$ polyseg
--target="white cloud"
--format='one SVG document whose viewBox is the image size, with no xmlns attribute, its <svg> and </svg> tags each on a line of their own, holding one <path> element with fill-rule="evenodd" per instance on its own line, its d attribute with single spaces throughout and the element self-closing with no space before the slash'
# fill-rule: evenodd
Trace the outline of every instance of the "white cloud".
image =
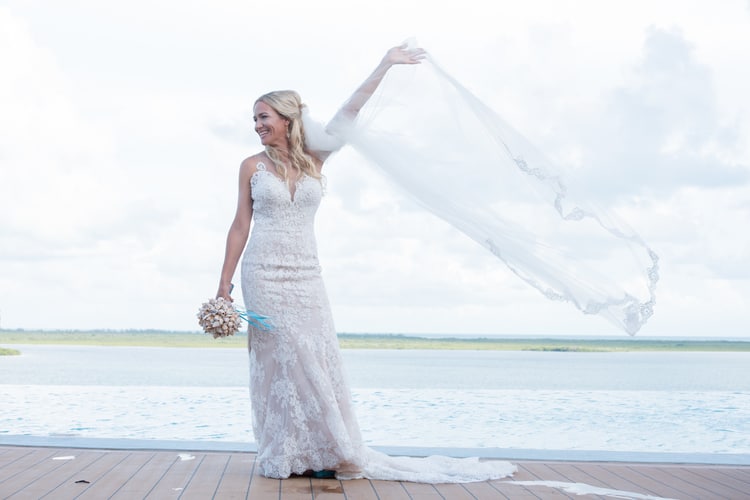
<svg viewBox="0 0 750 500">
<path fill-rule="evenodd" d="M 113 162 L 113 141 L 107 126 L 87 120 L 79 111 L 70 96 L 70 82 L 56 63 L 50 51 L 36 45 L 30 35 L 27 24 L 0 8 L 0 24 L 2 28 L 0 63 L 7 72 L 0 85 L 0 107 L 3 111 L 3 118 L 0 122 L 0 157 L 2 164 L 0 179 L 4 194 L 0 201 L 0 210 L 3 214 L 3 233 L 8 239 L 0 252 L 52 255 L 64 253 L 75 247 L 89 242 L 91 232 L 106 226 L 111 216 L 121 208 L 122 198 L 115 185 L 122 180 Z"/>
<path fill-rule="evenodd" d="M 597 190 L 603 197 L 611 200 L 613 196 L 630 195 L 652 191 L 663 195 L 684 186 L 722 187 L 748 183 L 750 179 L 750 166 L 742 156 L 743 141 L 736 123 L 724 123 L 717 103 L 715 87 L 709 67 L 695 61 L 692 48 L 680 33 L 649 28 L 642 61 L 634 70 L 627 84 L 615 89 L 601 105 L 601 111 L 588 117 L 591 122 L 582 126 L 586 140 L 578 159 L 580 164 L 574 174 L 577 182 L 588 184 L 591 191 Z"/>
</svg>

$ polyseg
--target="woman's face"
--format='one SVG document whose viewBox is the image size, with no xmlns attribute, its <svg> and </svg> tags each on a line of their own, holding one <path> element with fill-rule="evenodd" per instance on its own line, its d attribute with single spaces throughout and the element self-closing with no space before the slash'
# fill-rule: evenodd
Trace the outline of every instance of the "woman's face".
<svg viewBox="0 0 750 500">
<path fill-rule="evenodd" d="M 254 114 L 255 130 L 264 146 L 287 147 L 287 129 L 289 121 L 281 116 L 269 105 L 259 100 L 254 107 Z"/>
</svg>

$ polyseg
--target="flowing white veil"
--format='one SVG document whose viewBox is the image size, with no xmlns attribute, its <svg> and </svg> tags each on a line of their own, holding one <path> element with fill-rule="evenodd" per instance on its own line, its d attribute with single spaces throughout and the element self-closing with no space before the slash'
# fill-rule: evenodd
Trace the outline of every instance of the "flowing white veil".
<svg viewBox="0 0 750 500">
<path fill-rule="evenodd" d="M 549 299 L 569 302 L 584 313 L 601 315 L 634 336 L 653 313 L 658 272 L 658 257 L 636 233 L 605 210 L 579 200 L 572 200 L 560 171 L 516 130 L 445 71 L 429 55 L 420 65 L 394 65 L 354 122 L 339 113 L 327 127 L 330 133 L 347 142 L 427 210 L 444 219 L 494 254 L 514 273 Z"/>
</svg>

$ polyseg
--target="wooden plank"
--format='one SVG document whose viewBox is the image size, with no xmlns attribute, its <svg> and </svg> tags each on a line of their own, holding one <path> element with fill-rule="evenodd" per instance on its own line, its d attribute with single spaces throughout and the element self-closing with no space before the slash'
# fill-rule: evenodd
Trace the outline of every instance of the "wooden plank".
<svg viewBox="0 0 750 500">
<path fill-rule="evenodd" d="M 585 481 L 576 481 L 575 478 L 578 474 L 574 474 L 578 471 L 571 467 L 570 468 L 564 467 L 569 464 L 554 463 L 549 463 L 537 464 L 541 467 L 534 473 L 540 475 L 540 480 L 547 481 L 551 481 L 567 483 L 573 483 L 580 482 L 590 484 Z M 540 485 L 538 486 L 527 486 L 537 494 L 544 493 L 546 489 L 545 498 L 549 493 L 550 487 Z M 599 495 L 589 494 L 583 495 L 575 494 L 576 499 L 601 499 L 605 497 Z M 552 488 L 562 494 L 573 498 L 572 494 L 567 493 L 563 490 Z"/>
<path fill-rule="evenodd" d="M 281 500 L 309 500 L 313 498 L 312 491 L 311 478 L 295 476 L 284 480 L 279 481 L 280 484 Z"/>
<path fill-rule="evenodd" d="M 494 480 L 489 482 L 504 481 L 524 481 L 537 480 L 538 478 L 534 475 L 525 467 L 528 464 L 525 462 L 515 462 L 517 470 L 511 477 L 498 480 Z"/>
<path fill-rule="evenodd" d="M 717 466 L 710 468 L 717 472 L 733 478 L 739 481 L 748 486 L 746 489 L 750 491 L 750 466 L 737 466 L 733 467 L 729 466 Z"/>
<path fill-rule="evenodd" d="M 617 468 L 615 472 L 623 477 L 627 478 L 631 481 L 637 483 L 642 489 L 632 489 L 629 491 L 642 492 L 646 489 L 654 495 L 672 498 L 695 498 L 697 497 L 694 487 L 679 480 L 674 477 L 674 468 L 656 467 L 652 467 L 647 464 L 626 464 Z M 703 492 L 704 496 L 708 492 Z"/>
<path fill-rule="evenodd" d="M 493 494 L 494 495 L 499 494 L 509 499 L 538 499 L 540 496 L 531 491 L 529 488 L 523 485 L 514 484 L 514 481 L 527 481 L 538 480 L 538 478 L 527 469 L 522 462 L 514 462 L 518 470 L 511 476 L 513 477 L 494 480 L 486 482 L 487 486 L 495 492 L 492 493 L 488 492 L 487 495 Z M 472 483 L 472 491 L 476 489 L 473 485 L 478 485 L 483 483 Z M 487 496 L 486 498 L 495 498 Z M 483 490 L 478 491 L 483 492 Z"/>
<path fill-rule="evenodd" d="M 514 480 L 523 481 L 544 481 L 549 480 L 543 474 L 550 473 L 549 468 L 546 463 L 540 462 L 526 462 L 517 464 L 519 471 L 524 471 L 530 477 L 527 479 L 522 479 L 514 477 Z M 542 498 L 572 498 L 571 496 L 557 489 L 540 486 L 523 486 L 530 492 Z"/>
<path fill-rule="evenodd" d="M 609 488 L 608 486 L 590 473 L 588 473 L 585 467 L 580 467 L 580 464 L 570 463 L 560 463 L 556 462 L 547 465 L 553 470 L 557 472 L 560 476 L 566 478 L 567 482 L 578 483 L 582 483 L 597 487 Z M 584 498 L 599 499 L 607 499 L 603 496 L 590 494 L 584 496 Z M 581 496 L 577 494 L 576 498 L 581 498 Z"/>
<path fill-rule="evenodd" d="M 529 493 L 524 487 L 507 485 L 502 485 L 506 480 L 495 480 L 490 482 L 480 482 L 466 483 L 461 485 L 472 495 L 478 499 L 491 499 L 489 498 L 506 499 L 515 498 L 524 499 L 531 498 L 536 499 L 537 497 Z"/>
<path fill-rule="evenodd" d="M 248 493 L 248 498 L 253 499 L 281 499 L 281 480 L 272 479 L 261 476 L 258 470 L 258 465 L 256 460 Z"/>
<path fill-rule="evenodd" d="M 62 498 L 60 497 L 72 498 L 80 495 L 92 487 L 108 472 L 123 462 L 130 454 L 129 452 L 111 451 L 101 451 L 96 454 L 96 458 L 88 465 L 81 467 L 82 463 L 70 463 L 76 466 L 71 473 L 60 477 L 60 481 L 56 487 L 52 489 L 44 496 L 38 498 L 45 498 L 49 496 L 53 498 Z M 24 490 L 24 494 L 28 494 L 32 492 Z M 100 487 L 96 486 L 97 491 L 100 491 Z M 58 470 L 62 472 L 63 468 Z"/>
<path fill-rule="evenodd" d="M 54 468 L 60 465 L 60 462 L 55 462 L 50 459 L 54 456 L 59 456 L 57 450 L 51 450 L 35 448 L 27 451 L 19 448 L 19 453 L 14 453 L 10 460 L 0 469 L 0 487 L 5 494 L 13 491 L 9 485 L 14 478 L 30 469 L 38 469 L 41 471 L 36 475 L 41 475 L 46 471 Z"/>
<path fill-rule="evenodd" d="M 742 494 L 750 496 L 750 469 L 746 470 L 747 476 L 744 481 L 741 475 L 727 474 L 727 469 L 713 468 L 705 468 L 685 467 L 684 469 L 698 477 L 694 480 L 699 482 L 702 488 L 710 485 L 719 484 L 730 488 L 736 492 L 735 495 Z M 735 471 L 742 472 L 736 468 Z"/>
<path fill-rule="evenodd" d="M 27 469 L 30 465 L 44 460 L 50 453 L 43 456 L 44 450 L 23 448 L 19 447 L 20 448 L 10 449 L 0 462 L 0 488 L 6 482 L 12 478 L 15 474 L 20 473 Z"/>
<path fill-rule="evenodd" d="M 28 498 L 45 494 L 59 484 L 59 475 L 76 468 L 75 461 L 87 466 L 94 458 L 95 453 L 87 452 L 72 452 L 68 450 L 40 450 L 40 452 L 28 458 L 28 464 L 25 470 L 12 472 L 12 476 L 0 485 L 1 490 L 6 498 L 12 498 L 18 493 Z M 27 460 L 19 460 L 14 463 L 11 469 L 22 466 Z M 76 456 L 70 460 L 54 460 L 55 457 L 67 457 Z"/>
<path fill-rule="evenodd" d="M 409 495 L 401 482 L 374 480 L 370 480 L 371 483 L 380 499 L 395 500 L 409 500 L 410 496 Z"/>
<path fill-rule="evenodd" d="M 125 478 L 128 471 L 132 472 L 143 466 L 144 462 L 148 461 L 150 457 L 154 456 L 155 452 L 142 452 L 138 453 L 128 452 L 121 452 L 120 460 L 107 469 L 99 470 L 89 485 L 82 489 L 80 496 L 82 500 L 91 499 L 108 498 L 120 488 L 126 480 Z"/>
<path fill-rule="evenodd" d="M 704 479 L 688 470 L 681 467 L 670 467 L 668 468 L 658 468 L 649 469 L 650 474 L 654 477 L 670 485 L 673 491 L 672 496 L 680 497 L 679 496 L 705 499 L 706 498 L 729 498 L 734 499 L 743 492 L 726 486 L 720 482 L 712 482 Z"/>
<path fill-rule="evenodd" d="M 206 454 L 195 454 L 184 452 L 186 453 L 175 454 L 175 458 L 167 470 L 159 479 L 152 489 L 146 494 L 145 499 L 161 500 L 171 498 L 177 498 L 181 496 L 190 479 L 205 458 Z M 179 456 L 190 456 L 194 459 L 183 459 Z"/>
<path fill-rule="evenodd" d="M 493 481 L 492 484 L 510 498 L 561 498 L 592 499 L 602 499 L 607 498 L 599 495 L 589 494 L 582 495 L 574 494 L 553 486 L 526 484 L 520 484 L 516 482 L 537 481 L 544 482 L 549 481 L 573 484 L 578 483 L 590 484 L 593 486 L 608 487 L 600 481 L 593 485 L 590 477 L 570 463 L 554 462 L 535 462 L 517 463 L 519 470 L 512 479 L 501 481 Z M 525 491 L 520 490 L 525 487 Z"/>
<path fill-rule="evenodd" d="M 341 481 L 345 498 L 356 500 L 379 500 L 374 486 L 370 480 L 366 479 L 359 479 L 357 480 Z"/>
<path fill-rule="evenodd" d="M 513 480 L 506 480 L 504 485 L 502 481 L 493 481 L 488 484 L 496 491 L 495 496 L 478 497 L 482 499 L 487 498 L 505 498 L 514 500 L 519 499 L 536 499 L 547 498 L 536 493 L 529 487 L 522 485 L 514 484 Z"/>
<path fill-rule="evenodd" d="M 115 494 L 126 482 L 129 477 L 145 464 L 149 462 L 156 454 L 155 452 L 123 452 L 121 460 L 105 470 L 102 463 L 102 469 L 96 471 L 96 474 L 92 474 L 91 484 L 82 489 L 79 500 L 108 498 Z"/>
<path fill-rule="evenodd" d="M 23 457 L 43 450 L 43 448 L 16 446 L 7 446 L 0 448 L 4 451 L 2 459 L 0 462 L 0 471 L 6 466 Z"/>
<path fill-rule="evenodd" d="M 228 464 L 230 458 L 227 454 L 211 453 L 207 453 L 185 486 L 180 498 L 187 500 L 203 500 L 214 497 L 219 485 L 222 475 Z"/>
<path fill-rule="evenodd" d="M 129 467 L 122 467 L 112 471 L 112 477 L 119 479 L 121 487 L 116 490 L 112 496 L 113 499 L 128 500 L 135 498 L 144 498 L 154 487 L 174 462 L 178 460 L 177 453 L 172 451 L 168 452 L 159 451 L 148 454 L 135 453 L 134 457 L 141 460 L 136 461 Z M 97 499 L 96 495 L 90 498 Z"/>
<path fill-rule="evenodd" d="M 260 477 L 256 469 L 255 454 L 211 452 L 197 455 L 194 460 L 179 461 L 177 451 L 128 451 L 0 447 L 0 497 L 65 499 L 70 498 L 118 498 L 125 499 L 151 497 L 169 498 L 233 500 L 237 499 L 330 500 L 335 499 L 382 500 L 448 498 L 458 500 L 565 498 L 569 496 L 555 488 L 516 485 L 513 481 L 561 481 L 672 498 L 715 498 L 750 499 L 750 466 L 705 466 L 701 465 L 550 462 L 518 462 L 519 470 L 512 478 L 477 483 L 436 485 L 391 481 L 314 479 L 298 477 L 282 481 Z M 73 460 L 52 461 L 54 456 L 76 456 Z M 77 479 L 87 479 L 91 484 L 74 484 Z M 595 496 L 574 496 L 576 500 Z"/>
<path fill-rule="evenodd" d="M 418 500 L 427 499 L 442 499 L 444 498 L 436 488 L 435 485 L 422 483 L 402 482 L 404 488 L 412 499 Z"/>
<path fill-rule="evenodd" d="M 553 463 L 547 463 L 548 468 L 555 474 L 547 480 L 575 483 L 581 483 L 596 487 L 608 487 L 597 479 L 572 463 L 551 462 Z M 584 495 L 575 495 L 575 498 L 597 499 L 606 500 L 605 496 L 590 494 Z"/>
<path fill-rule="evenodd" d="M 585 465 L 590 474 L 596 476 L 605 484 L 607 488 L 634 492 L 647 495 L 659 496 L 657 493 L 641 486 L 637 477 L 631 472 L 627 470 L 628 464 L 593 463 L 590 465 Z"/>
<path fill-rule="evenodd" d="M 318 500 L 342 500 L 346 498 L 344 492 L 343 481 L 332 479 L 325 479 L 311 478 L 310 482 L 312 494 L 311 498 Z"/>
<path fill-rule="evenodd" d="M 573 482 L 569 476 L 564 473 L 562 469 L 558 468 L 558 463 L 540 463 L 535 465 L 539 467 L 534 470 L 535 474 L 539 475 L 540 479 L 547 481 Z"/>
<path fill-rule="evenodd" d="M 215 496 L 216 499 L 227 500 L 236 500 L 247 499 L 251 480 L 255 463 L 255 454 L 243 453 L 234 453 L 230 455 L 228 463 L 222 474 Z"/>
<path fill-rule="evenodd" d="M 453 484 L 447 483 L 445 484 L 439 484 L 434 486 L 443 498 L 453 500 L 471 500 L 476 497 L 460 484 Z"/>
<path fill-rule="evenodd" d="M 640 486 L 649 490 L 660 496 L 671 497 L 677 497 L 696 496 L 695 489 L 688 483 L 675 479 L 675 472 L 679 470 L 678 468 L 655 467 L 650 465 L 639 464 L 628 466 L 626 470 L 632 471 L 635 476 L 634 481 L 637 481 Z"/>
</svg>

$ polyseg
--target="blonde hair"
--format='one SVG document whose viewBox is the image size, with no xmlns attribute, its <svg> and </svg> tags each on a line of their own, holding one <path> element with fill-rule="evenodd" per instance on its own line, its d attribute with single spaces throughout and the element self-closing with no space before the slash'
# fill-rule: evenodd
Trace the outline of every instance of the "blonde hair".
<svg viewBox="0 0 750 500">
<path fill-rule="evenodd" d="M 288 159 L 292 167 L 311 177 L 320 179 L 321 175 L 313 157 L 307 150 L 302 119 L 302 110 L 304 106 L 298 93 L 291 90 L 281 90 L 267 93 L 259 97 L 255 103 L 262 102 L 268 105 L 282 117 L 289 121 L 287 136 L 289 144 Z M 283 160 L 285 156 L 276 147 L 266 146 L 265 151 L 267 155 L 275 165 L 276 169 L 284 179 L 288 181 L 287 167 Z"/>
</svg>

